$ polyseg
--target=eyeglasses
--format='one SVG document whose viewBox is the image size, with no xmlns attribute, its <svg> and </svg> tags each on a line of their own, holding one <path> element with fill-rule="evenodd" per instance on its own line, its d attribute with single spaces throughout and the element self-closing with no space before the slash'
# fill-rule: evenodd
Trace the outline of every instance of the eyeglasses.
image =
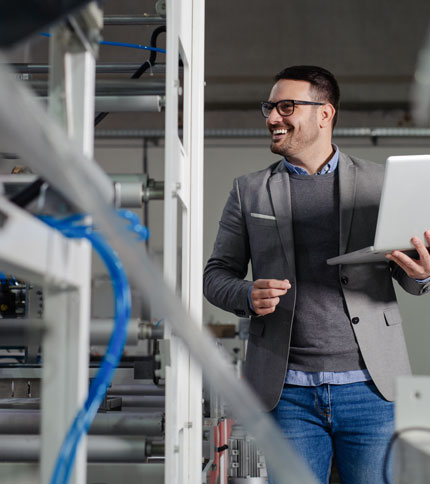
<svg viewBox="0 0 430 484">
<path fill-rule="evenodd" d="M 267 119 L 270 115 L 270 114 L 274 107 L 280 115 L 285 117 L 294 114 L 295 105 L 324 105 L 325 103 L 307 101 L 293 100 L 281 100 L 277 102 L 261 102 L 261 109 L 262 115 Z"/>
</svg>

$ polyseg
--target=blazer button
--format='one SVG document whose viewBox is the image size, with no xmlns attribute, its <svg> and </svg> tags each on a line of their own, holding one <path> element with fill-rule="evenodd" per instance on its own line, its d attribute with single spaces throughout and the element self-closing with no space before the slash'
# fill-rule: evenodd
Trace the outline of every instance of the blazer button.
<svg viewBox="0 0 430 484">
<path fill-rule="evenodd" d="M 341 278 L 341 282 L 343 285 L 347 285 L 349 281 L 348 277 L 346 276 L 342 276 Z"/>
<path fill-rule="evenodd" d="M 352 321 L 353 324 L 355 324 L 359 323 L 359 317 L 353 317 L 351 321 Z"/>
</svg>

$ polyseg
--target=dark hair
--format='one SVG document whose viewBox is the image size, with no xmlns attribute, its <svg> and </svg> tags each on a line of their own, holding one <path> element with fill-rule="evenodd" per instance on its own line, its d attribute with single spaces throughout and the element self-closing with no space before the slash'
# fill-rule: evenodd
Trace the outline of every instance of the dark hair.
<svg viewBox="0 0 430 484">
<path fill-rule="evenodd" d="M 305 65 L 287 67 L 279 72 L 275 77 L 276 82 L 282 79 L 299 80 L 309 82 L 317 96 L 316 101 L 324 101 L 332 104 L 336 111 L 332 126 L 334 127 L 337 121 L 340 95 L 339 87 L 336 79 L 332 73 L 325 69 L 317 66 Z"/>
</svg>

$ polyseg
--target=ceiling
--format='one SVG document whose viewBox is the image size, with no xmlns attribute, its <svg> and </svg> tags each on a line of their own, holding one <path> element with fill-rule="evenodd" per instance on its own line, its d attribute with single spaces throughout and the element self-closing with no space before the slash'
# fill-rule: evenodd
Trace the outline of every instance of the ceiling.
<svg viewBox="0 0 430 484">
<path fill-rule="evenodd" d="M 430 24 L 430 2 L 426 0 L 395 1 L 381 0 L 333 0 L 322 2 L 315 0 L 206 0 L 205 80 L 206 128 L 262 128 L 262 119 L 258 111 L 259 101 L 268 97 L 274 74 L 286 66 L 296 64 L 317 64 L 331 70 L 338 78 L 342 92 L 339 126 L 411 126 L 409 107 L 410 90 L 414 77 L 418 53 Z M 106 118 L 100 126 L 104 129 L 163 127 L 163 116 L 145 113 L 116 113 Z M 27 44 L 10 52 L 10 61 L 30 63 L 48 63 L 48 40 L 37 35 Z M 104 39 L 143 44 L 148 43 L 154 26 L 106 26 L 103 33 Z M 104 3 L 105 15 L 155 13 L 155 1 L 111 0 Z M 113 47 L 101 47 L 99 62 L 142 62 L 149 56 L 143 51 Z M 147 71 L 143 77 L 149 80 L 162 79 L 162 73 L 151 76 Z M 163 54 L 158 54 L 157 62 L 164 62 Z M 163 48 L 165 40 L 162 34 L 159 45 Z"/>
</svg>

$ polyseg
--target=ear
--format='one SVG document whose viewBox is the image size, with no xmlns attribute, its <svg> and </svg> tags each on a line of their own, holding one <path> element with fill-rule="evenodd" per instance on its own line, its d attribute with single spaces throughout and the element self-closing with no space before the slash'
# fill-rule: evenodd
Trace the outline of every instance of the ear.
<svg viewBox="0 0 430 484">
<path fill-rule="evenodd" d="M 336 111 L 332 104 L 328 103 L 320 107 L 320 127 L 323 128 L 327 127 L 331 127 L 334 116 Z"/>
</svg>

